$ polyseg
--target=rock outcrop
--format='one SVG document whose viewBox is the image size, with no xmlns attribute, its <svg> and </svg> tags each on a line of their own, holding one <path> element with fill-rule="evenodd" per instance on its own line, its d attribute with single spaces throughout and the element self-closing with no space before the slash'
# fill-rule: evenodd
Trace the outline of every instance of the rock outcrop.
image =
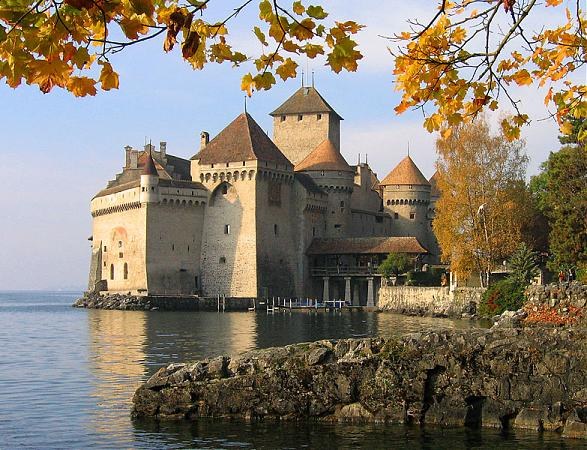
<svg viewBox="0 0 587 450">
<path fill-rule="evenodd" d="M 163 419 L 195 419 L 201 417 L 256 419 L 312 419 L 340 421 L 406 423 L 560 431 L 570 437 L 587 438 L 587 330 L 578 328 L 522 329 L 499 328 L 491 330 L 443 331 L 408 334 L 398 338 L 378 338 L 326 341 L 253 351 L 234 357 L 223 356 L 187 364 L 174 364 L 161 369 L 137 390 L 133 399 L 133 416 Z"/>
</svg>

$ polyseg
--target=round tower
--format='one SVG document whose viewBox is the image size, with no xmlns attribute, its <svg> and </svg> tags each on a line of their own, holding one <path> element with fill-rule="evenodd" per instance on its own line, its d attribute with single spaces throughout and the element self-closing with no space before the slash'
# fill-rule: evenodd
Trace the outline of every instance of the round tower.
<svg viewBox="0 0 587 450">
<path fill-rule="evenodd" d="M 393 219 L 392 224 L 392 236 L 415 236 L 423 246 L 429 248 L 431 240 L 432 231 L 429 224 L 428 211 L 430 202 L 431 186 L 410 157 L 406 156 L 384 179 L 381 183 L 384 209 Z"/>
<path fill-rule="evenodd" d="M 149 153 L 142 171 L 140 181 L 140 203 L 155 203 L 159 202 L 159 176 L 152 157 L 150 153 Z"/>
<path fill-rule="evenodd" d="M 325 237 L 343 237 L 351 235 L 352 222 L 351 203 L 351 197 L 354 185 L 354 171 L 348 164 L 331 140 L 326 139 L 319 145 L 295 167 L 295 171 L 307 173 L 321 189 L 328 193 L 328 211 L 326 217 L 326 229 Z"/>
</svg>

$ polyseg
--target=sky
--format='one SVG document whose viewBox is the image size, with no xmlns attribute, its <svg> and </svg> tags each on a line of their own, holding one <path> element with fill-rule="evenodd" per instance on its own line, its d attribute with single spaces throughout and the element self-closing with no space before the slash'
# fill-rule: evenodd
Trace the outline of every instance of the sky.
<svg viewBox="0 0 587 450">
<path fill-rule="evenodd" d="M 202 71 L 193 71 L 177 52 L 163 53 L 161 39 L 128 48 L 110 59 L 120 75 L 120 89 L 81 99 L 56 89 L 45 96 L 36 87 L 24 86 L 12 90 L 0 81 L 0 127 L 2 166 L 0 185 L 0 290 L 41 289 L 76 289 L 86 287 L 90 256 L 91 217 L 89 211 L 89 200 L 124 166 L 124 146 L 142 147 L 149 139 L 155 144 L 166 140 L 168 153 L 189 159 L 198 150 L 200 132 L 205 129 L 213 137 L 243 111 L 244 96 L 240 89 L 240 79 L 247 68 L 233 68 L 229 65 L 210 65 Z M 357 38 L 364 57 L 356 73 L 333 74 L 318 62 L 299 60 L 300 65 L 315 73 L 315 87 L 344 119 L 341 126 L 341 151 L 350 164 L 356 163 L 358 154 L 368 155 L 368 162 L 381 179 L 405 156 L 409 145 L 411 156 L 427 178 L 434 174 L 435 136 L 422 129 L 422 113 L 409 112 L 397 117 L 393 110 L 400 97 L 394 89 L 392 72 L 393 60 L 387 48 L 389 42 L 380 37 L 404 30 L 406 18 L 431 16 L 430 1 L 423 0 L 407 2 L 369 0 L 361 3 L 349 0 L 322 0 L 321 4 L 337 19 L 353 19 L 367 26 Z M 528 175 L 537 174 L 539 166 L 558 145 L 556 124 L 551 121 L 535 121 L 522 132 L 530 159 Z M 248 101 L 247 110 L 270 136 L 272 132 L 270 113 L 294 92 L 302 82 L 298 79 L 279 84 L 269 91 L 256 93 Z M 234 30 L 235 39 L 245 47 L 255 48 L 254 37 L 247 27 L 255 10 L 238 17 Z M 527 88 L 515 91 L 527 110 L 544 112 L 543 93 Z M 543 23 L 546 18 L 536 17 L 534 23 Z"/>
</svg>

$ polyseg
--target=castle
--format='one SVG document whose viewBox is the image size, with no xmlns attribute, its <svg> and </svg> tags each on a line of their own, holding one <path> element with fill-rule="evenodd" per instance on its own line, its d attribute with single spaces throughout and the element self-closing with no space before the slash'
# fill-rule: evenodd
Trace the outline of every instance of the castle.
<svg viewBox="0 0 587 450">
<path fill-rule="evenodd" d="M 142 150 L 125 147 L 125 168 L 90 201 L 93 221 L 89 290 L 107 293 L 130 293 L 139 295 L 257 297 L 292 297 L 343 298 L 354 305 L 373 305 L 381 281 L 375 267 L 391 252 L 407 253 L 416 263 L 437 262 L 438 252 L 431 225 L 438 193 L 433 178 L 427 180 L 408 155 L 381 182 L 366 162 L 350 166 L 340 152 L 340 117 L 314 87 L 302 87 L 273 112 L 273 139 L 269 138 L 249 114 L 240 114 L 211 141 L 207 132 L 202 132 L 199 152 L 188 160 L 168 154 L 164 141 L 157 150 L 150 143 Z"/>
</svg>

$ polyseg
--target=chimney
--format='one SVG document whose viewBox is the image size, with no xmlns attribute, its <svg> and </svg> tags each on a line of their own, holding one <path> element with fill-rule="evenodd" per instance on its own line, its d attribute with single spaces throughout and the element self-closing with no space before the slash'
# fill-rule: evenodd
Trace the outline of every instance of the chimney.
<svg viewBox="0 0 587 450">
<path fill-rule="evenodd" d="M 201 150 L 206 147 L 206 146 L 209 142 L 209 133 L 205 131 L 202 131 L 201 134 L 200 150 Z"/>
<path fill-rule="evenodd" d="M 160 144 L 160 154 L 162 159 L 165 159 L 166 155 L 166 141 L 161 141 Z"/>
<path fill-rule="evenodd" d="M 132 147 L 128 145 L 124 147 L 125 153 L 125 167 L 129 167 L 130 163 L 130 156 L 132 151 Z"/>
<path fill-rule="evenodd" d="M 155 145 L 154 147 L 151 143 L 144 145 L 144 150 L 148 153 L 153 153 L 155 149 Z"/>
<path fill-rule="evenodd" d="M 131 148 L 130 152 L 129 161 L 129 168 L 132 169 L 137 169 L 138 167 L 138 151 L 133 151 Z"/>
</svg>

